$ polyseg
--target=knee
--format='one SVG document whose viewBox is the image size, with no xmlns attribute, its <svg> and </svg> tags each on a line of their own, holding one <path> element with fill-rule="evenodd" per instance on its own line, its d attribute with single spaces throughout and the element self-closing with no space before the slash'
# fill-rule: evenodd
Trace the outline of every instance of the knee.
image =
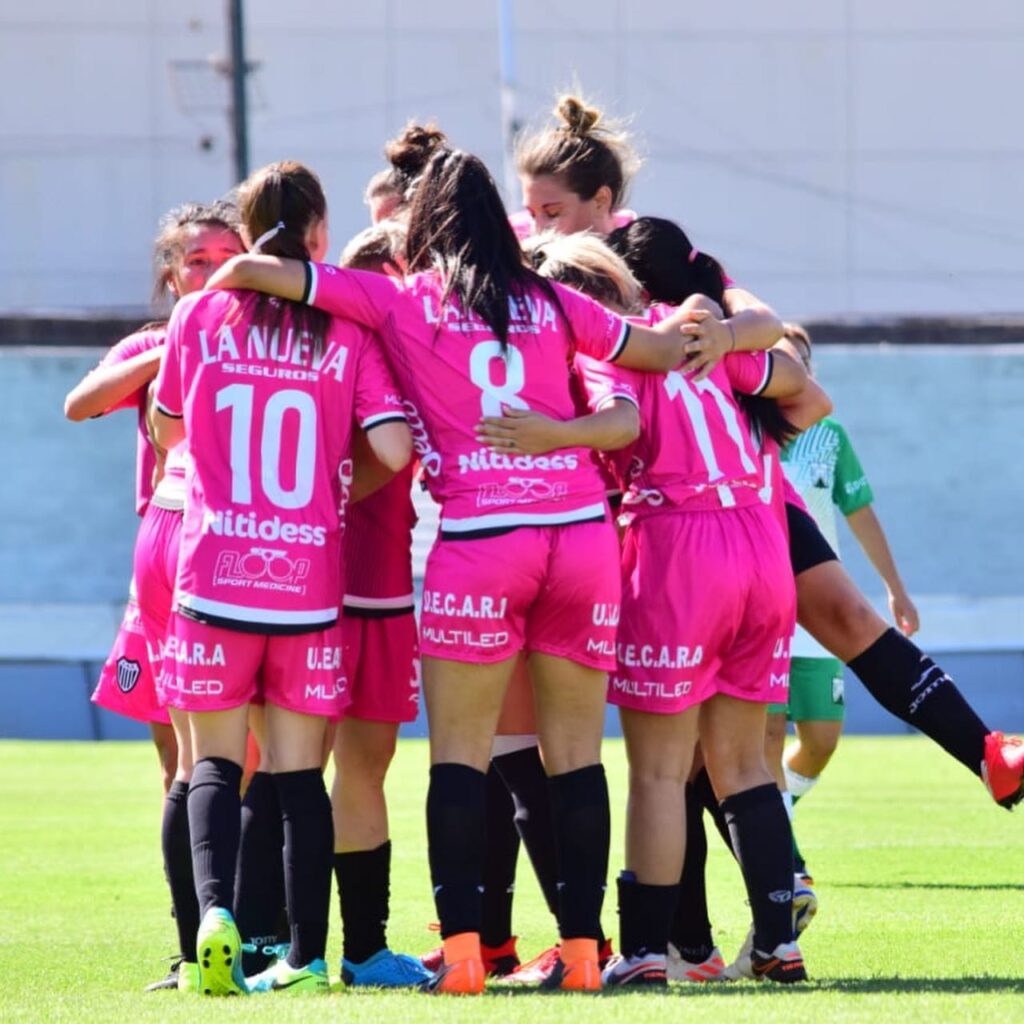
<svg viewBox="0 0 1024 1024">
<path fill-rule="evenodd" d="M 689 765 L 673 764 L 642 764 L 629 767 L 629 783 L 631 792 L 656 791 L 677 788 L 681 791 L 689 778 Z"/>
<path fill-rule="evenodd" d="M 879 615 L 859 592 L 845 592 L 840 600 L 832 606 L 832 616 L 835 626 L 846 642 L 843 654 L 848 655 L 843 659 L 848 661 L 854 655 L 847 652 L 859 653 L 877 639 L 885 629 L 886 625 Z"/>
<path fill-rule="evenodd" d="M 168 728 L 154 733 L 153 739 L 157 751 L 164 783 L 165 790 L 169 788 L 175 778 L 178 771 L 178 747 L 172 730 Z"/>
<path fill-rule="evenodd" d="M 373 742 L 360 744 L 340 742 L 335 746 L 335 764 L 339 780 L 346 786 L 355 785 L 362 787 L 382 788 L 396 749 L 396 736 L 390 735 L 386 737 L 374 737 Z"/>
<path fill-rule="evenodd" d="M 822 767 L 826 764 L 837 749 L 840 733 L 830 730 L 826 732 L 815 732 L 802 736 L 800 742 L 801 749 L 805 757 L 809 758 Z"/>
</svg>

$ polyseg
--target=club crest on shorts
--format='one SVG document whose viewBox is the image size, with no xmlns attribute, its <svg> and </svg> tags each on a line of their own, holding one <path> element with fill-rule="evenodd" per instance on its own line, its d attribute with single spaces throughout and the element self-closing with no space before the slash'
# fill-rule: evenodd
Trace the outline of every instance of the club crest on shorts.
<svg viewBox="0 0 1024 1024">
<path fill-rule="evenodd" d="M 133 690 L 137 683 L 141 674 L 141 664 L 136 660 L 120 657 L 116 664 L 116 679 L 119 690 L 123 693 L 128 694 Z"/>
</svg>

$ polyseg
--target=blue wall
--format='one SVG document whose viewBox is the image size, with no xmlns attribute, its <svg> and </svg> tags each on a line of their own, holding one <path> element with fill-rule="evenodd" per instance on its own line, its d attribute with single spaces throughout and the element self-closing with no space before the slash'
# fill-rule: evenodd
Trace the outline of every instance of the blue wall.
<svg viewBox="0 0 1024 1024">
<path fill-rule="evenodd" d="M 822 346 L 818 354 L 820 379 L 832 396 L 875 489 L 876 505 L 912 595 L 954 605 L 931 649 L 942 649 L 940 660 L 997 728 L 1024 730 L 1024 545 L 1020 538 L 1024 477 L 1020 448 L 1024 425 L 1024 344 L 991 348 L 881 346 Z M 100 357 L 96 350 L 0 349 L 0 407 L 5 411 L 0 473 L 0 736 L 117 737 L 145 732 L 92 707 L 85 701 L 126 592 L 137 520 L 133 513 L 135 422 L 130 412 L 82 424 L 67 423 L 62 414 L 63 396 Z M 867 731 L 902 730 L 855 685 L 850 686 L 850 728 Z M 880 584 L 847 532 L 842 540 L 844 559 L 867 594 L 880 594 Z M 954 599 L 998 608 L 996 634 L 957 614 Z M 86 606 L 101 606 L 98 617 L 68 614 Z"/>
</svg>

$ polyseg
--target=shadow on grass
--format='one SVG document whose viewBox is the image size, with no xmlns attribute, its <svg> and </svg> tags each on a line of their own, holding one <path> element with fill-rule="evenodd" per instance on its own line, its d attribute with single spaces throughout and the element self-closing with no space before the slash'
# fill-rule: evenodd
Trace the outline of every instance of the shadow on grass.
<svg viewBox="0 0 1024 1024">
<path fill-rule="evenodd" d="M 967 883 L 905 882 L 874 883 L 870 882 L 852 882 L 848 883 L 836 882 L 827 883 L 828 888 L 845 889 L 888 890 L 911 890 L 915 889 L 932 890 L 998 891 L 1024 891 L 1024 884 L 1005 883 L 985 884 Z"/>
<path fill-rule="evenodd" d="M 971 995 L 1024 994 L 1024 977 L 973 976 L 950 978 L 896 977 L 813 979 L 806 983 L 787 985 L 748 982 L 712 984 L 671 984 L 667 990 L 647 988 L 621 988 L 603 991 L 602 998 L 632 997 L 642 994 L 675 998 L 713 999 L 751 996 L 754 992 L 765 995 L 793 996 L 836 992 L 848 994 L 932 994 Z M 578 993 L 540 993 L 533 987 L 492 984 L 486 990 L 488 995 L 505 997 L 542 996 L 552 997 L 578 995 Z"/>
</svg>

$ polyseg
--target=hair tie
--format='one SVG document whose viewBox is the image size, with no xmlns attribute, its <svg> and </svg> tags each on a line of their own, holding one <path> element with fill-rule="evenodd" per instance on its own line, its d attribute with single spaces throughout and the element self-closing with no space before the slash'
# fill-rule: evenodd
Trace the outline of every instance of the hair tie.
<svg viewBox="0 0 1024 1024">
<path fill-rule="evenodd" d="M 250 251 L 254 253 L 259 253 L 263 245 L 271 240 L 281 231 L 286 227 L 284 221 L 279 221 L 275 226 L 265 232 L 257 238 Z"/>
<path fill-rule="evenodd" d="M 696 259 L 699 254 L 699 250 L 695 247 L 692 247 L 690 252 L 688 256 L 688 263 L 694 263 Z"/>
</svg>

